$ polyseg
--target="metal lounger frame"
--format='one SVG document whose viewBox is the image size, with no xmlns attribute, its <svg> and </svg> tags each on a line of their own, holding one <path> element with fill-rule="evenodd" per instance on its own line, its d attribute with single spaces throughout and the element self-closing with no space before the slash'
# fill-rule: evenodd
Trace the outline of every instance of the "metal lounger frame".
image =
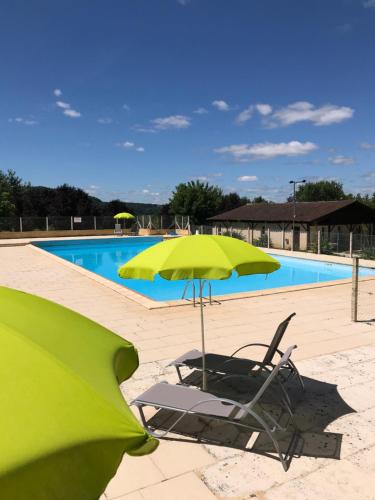
<svg viewBox="0 0 375 500">
<path fill-rule="evenodd" d="M 206 371 L 216 373 L 229 374 L 232 372 L 225 365 L 231 362 L 236 355 L 242 350 L 249 347 L 264 347 L 268 349 L 264 357 L 263 361 L 254 361 L 254 368 L 257 366 L 266 370 L 268 366 L 272 368 L 276 365 L 272 361 L 276 352 L 282 357 L 284 353 L 278 348 L 283 336 L 290 321 L 297 313 L 293 313 L 280 323 L 270 344 L 258 343 L 252 343 L 242 346 L 235 351 L 218 367 L 214 369 L 206 368 Z M 296 366 L 290 358 L 288 363 L 285 367 L 289 369 L 289 375 L 287 378 L 283 377 L 285 381 L 295 375 L 303 391 L 304 389 L 304 384 L 301 376 Z M 180 368 L 183 367 L 192 367 L 197 368 L 194 364 L 190 365 L 185 362 L 179 362 L 177 360 L 170 363 L 169 366 L 175 366 L 180 382 L 180 383 L 184 383 Z"/>
<path fill-rule="evenodd" d="M 274 434 L 276 431 L 285 432 L 290 422 L 294 423 L 293 414 L 287 401 L 281 397 L 283 403 L 289 414 L 289 418 L 286 427 L 282 426 L 266 411 L 262 407 L 261 411 L 264 416 L 259 415 L 254 408 L 260 401 L 262 397 L 278 374 L 281 368 L 288 364 L 293 349 L 297 346 L 291 346 L 286 351 L 277 365 L 270 371 L 269 375 L 258 391 L 250 402 L 246 404 L 226 398 L 219 397 L 214 395 L 214 399 L 203 399 L 193 405 L 187 409 L 182 409 L 177 406 L 165 405 L 156 401 L 152 401 L 142 400 L 142 395 L 135 399 L 131 404 L 138 407 L 143 425 L 150 434 L 158 438 L 163 438 L 188 414 L 194 414 L 203 417 L 228 422 L 234 425 L 253 431 L 262 432 L 266 432 L 272 443 L 285 471 L 289 470 L 287 459 L 293 443 L 296 432 L 294 433 L 289 446 L 284 457 Z M 170 425 L 168 429 L 160 433 L 149 427 L 143 411 L 143 406 L 152 406 L 159 409 L 165 409 L 180 412 L 181 416 Z M 237 421 L 233 418 L 229 418 L 203 412 L 199 412 L 198 407 L 205 404 L 216 403 L 220 402 L 229 404 L 243 412 L 242 418 L 247 415 L 251 416 L 259 423 L 259 427 L 254 425 L 244 423 L 239 420 Z M 196 389 L 181 386 L 181 389 L 205 393 Z M 176 388 L 180 386 L 171 386 Z"/>
</svg>

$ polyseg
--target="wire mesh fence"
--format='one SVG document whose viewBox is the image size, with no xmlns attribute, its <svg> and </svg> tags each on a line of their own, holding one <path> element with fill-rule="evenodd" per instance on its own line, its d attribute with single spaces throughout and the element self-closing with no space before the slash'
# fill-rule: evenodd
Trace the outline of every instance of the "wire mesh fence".
<svg viewBox="0 0 375 500">
<path fill-rule="evenodd" d="M 190 232 L 190 216 L 158 215 L 154 215 L 137 215 L 132 219 L 121 219 L 117 221 L 110 215 L 88 216 L 60 216 L 56 215 L 44 217 L 31 216 L 19 217 L 0 217 L 0 232 L 43 232 L 60 231 L 111 230 L 115 228 L 115 222 L 120 225 L 122 229 L 128 232 L 136 232 L 140 229 L 154 231 L 172 231 L 180 230 Z M 205 229 L 208 233 L 212 232 L 212 227 L 211 230 Z"/>
<path fill-rule="evenodd" d="M 363 259 L 375 259 L 375 235 L 371 235 L 365 232 L 357 233 L 337 231 L 329 234 L 326 231 L 321 233 L 317 232 L 310 234 L 308 249 L 310 252 L 331 255 L 337 255 L 347 257 L 357 256 Z"/>
</svg>

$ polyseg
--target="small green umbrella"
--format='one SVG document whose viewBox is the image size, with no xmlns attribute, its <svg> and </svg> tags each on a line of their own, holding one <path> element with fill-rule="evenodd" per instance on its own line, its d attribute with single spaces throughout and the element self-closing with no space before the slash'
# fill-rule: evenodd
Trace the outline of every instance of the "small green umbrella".
<svg viewBox="0 0 375 500">
<path fill-rule="evenodd" d="M 231 237 L 208 235 L 194 235 L 177 238 L 159 243 L 145 250 L 130 260 L 119 269 L 119 276 L 126 279 L 132 278 L 152 280 L 158 274 L 163 278 L 169 280 L 184 280 L 199 279 L 199 290 L 201 319 L 203 390 L 207 389 L 207 380 L 205 368 L 205 351 L 203 301 L 203 285 L 202 280 L 209 279 L 215 279 L 220 280 L 229 278 L 235 270 L 239 276 L 257 274 L 268 274 L 280 268 L 279 262 L 261 250 L 243 241 Z"/>
<path fill-rule="evenodd" d="M 126 212 L 121 212 L 123 213 L 119 213 L 114 216 L 115 219 L 131 219 L 135 218 L 135 216 L 131 214 Z"/>
<path fill-rule="evenodd" d="M 138 456 L 155 450 L 158 442 L 147 434 L 125 403 L 118 384 L 129 378 L 138 367 L 138 355 L 133 345 L 96 323 L 68 309 L 41 298 L 8 288 L 0 287 L 0 418 L 1 440 L 0 467 L 0 498 L 12 500 L 91 500 L 98 499 L 115 473 L 124 453 Z"/>
</svg>

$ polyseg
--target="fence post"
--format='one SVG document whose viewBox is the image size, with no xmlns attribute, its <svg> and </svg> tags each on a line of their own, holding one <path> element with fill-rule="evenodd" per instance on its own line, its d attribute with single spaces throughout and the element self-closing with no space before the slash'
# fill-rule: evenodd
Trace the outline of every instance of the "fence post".
<svg viewBox="0 0 375 500">
<path fill-rule="evenodd" d="M 247 232 L 247 242 L 250 243 L 250 225 L 248 225 Z"/>
<path fill-rule="evenodd" d="M 268 226 L 267 231 L 267 247 L 269 250 L 270 246 L 270 229 Z"/>
<path fill-rule="evenodd" d="M 351 313 L 351 318 L 353 322 L 357 322 L 358 314 L 358 276 L 359 260 L 358 256 L 353 258 L 352 279 L 352 290 Z"/>
<path fill-rule="evenodd" d="M 22 217 L 21 218 L 20 216 L 19 221 L 20 232 L 24 231 L 23 230 Z"/>
<path fill-rule="evenodd" d="M 71 229 L 73 232 L 73 216 L 71 216 L 70 220 L 71 218 Z"/>
<path fill-rule="evenodd" d="M 282 248 L 284 251 L 285 247 L 285 223 L 283 223 L 282 226 Z"/>
<path fill-rule="evenodd" d="M 251 229 L 251 243 L 253 246 L 254 236 L 254 227 L 252 224 Z"/>
<path fill-rule="evenodd" d="M 200 234 L 204 234 L 203 229 L 203 225 L 201 225 L 200 228 Z"/>
<path fill-rule="evenodd" d="M 94 216 L 94 230 L 97 230 L 97 223 L 96 216 Z"/>
<path fill-rule="evenodd" d="M 294 227 L 293 225 L 291 233 L 292 235 L 292 244 L 290 246 L 291 251 L 294 252 Z"/>
<path fill-rule="evenodd" d="M 160 219 L 160 229 L 163 229 L 163 217 L 161 214 Z"/>
<path fill-rule="evenodd" d="M 49 231 L 49 225 L 48 216 L 46 216 L 46 231 Z"/>
<path fill-rule="evenodd" d="M 320 254 L 321 254 L 321 231 L 319 228 L 317 235 L 317 253 Z"/>
<path fill-rule="evenodd" d="M 353 232 L 351 231 L 349 235 L 349 256 L 352 257 L 353 255 Z"/>
</svg>

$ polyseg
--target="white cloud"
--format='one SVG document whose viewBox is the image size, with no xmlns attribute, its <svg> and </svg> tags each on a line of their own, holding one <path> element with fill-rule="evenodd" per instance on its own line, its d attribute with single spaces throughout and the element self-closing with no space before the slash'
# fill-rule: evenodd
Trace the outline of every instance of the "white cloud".
<svg viewBox="0 0 375 500">
<path fill-rule="evenodd" d="M 180 5 L 185 6 L 189 3 L 190 3 L 190 0 L 177 0 L 177 1 Z"/>
<path fill-rule="evenodd" d="M 100 124 L 106 125 L 109 124 L 113 123 L 113 119 L 109 117 L 100 117 L 102 118 L 98 118 L 97 122 Z"/>
<path fill-rule="evenodd" d="M 100 190 L 100 186 L 95 185 L 91 185 L 84 189 L 86 193 L 90 195 L 95 196 L 97 195 L 99 190 Z"/>
<path fill-rule="evenodd" d="M 143 189 L 142 192 L 143 194 L 147 194 L 151 192 L 150 191 L 149 189 Z"/>
<path fill-rule="evenodd" d="M 57 89 L 54 89 L 53 93 L 56 97 L 60 97 L 62 94 L 62 93 L 61 89 L 55 88 Z"/>
<path fill-rule="evenodd" d="M 366 0 L 363 4 L 365 8 L 375 8 L 375 0 Z"/>
<path fill-rule="evenodd" d="M 263 116 L 267 116 L 271 114 L 272 112 L 272 106 L 268 104 L 256 104 L 255 106 L 258 112 Z"/>
<path fill-rule="evenodd" d="M 172 115 L 170 116 L 161 118 L 157 118 L 151 121 L 155 129 L 160 130 L 173 129 L 173 128 L 177 129 L 181 129 L 189 127 L 191 125 L 191 121 L 189 117 L 182 115 Z"/>
<path fill-rule="evenodd" d="M 146 127 L 139 124 L 135 124 L 132 128 L 134 131 L 144 133 L 156 133 L 156 131 L 154 128 L 150 127 Z"/>
<path fill-rule="evenodd" d="M 203 107 L 200 107 L 196 109 L 192 112 L 199 115 L 207 114 L 208 112 L 208 110 L 207 109 Z"/>
<path fill-rule="evenodd" d="M 81 113 L 73 109 L 64 109 L 63 114 L 71 118 L 77 118 L 81 117 Z"/>
<path fill-rule="evenodd" d="M 260 143 L 251 145 L 245 144 L 231 145 L 213 150 L 218 153 L 232 155 L 235 160 L 242 162 L 248 161 L 254 159 L 269 159 L 281 156 L 298 156 L 307 154 L 317 149 L 317 145 L 311 142 L 302 143 L 298 141 L 292 141 L 288 143 Z"/>
<path fill-rule="evenodd" d="M 375 143 L 370 143 L 364 142 L 360 144 L 360 146 L 362 149 L 369 150 L 375 149 Z"/>
<path fill-rule="evenodd" d="M 304 101 L 298 101 L 278 110 L 271 115 L 269 124 L 271 127 L 280 126 L 285 126 L 300 122 L 307 121 L 311 122 L 317 126 L 324 126 L 342 122 L 343 121 L 352 118 L 354 110 L 350 107 L 327 104 L 320 107 L 316 107 L 311 103 Z"/>
<path fill-rule="evenodd" d="M 136 146 L 136 145 L 134 142 L 130 141 L 125 141 L 120 143 L 119 143 L 116 145 L 122 148 L 127 149 L 129 149 L 127 150 L 133 149 L 138 152 L 143 153 L 145 150 L 145 148 L 140 146 Z"/>
<path fill-rule="evenodd" d="M 135 145 L 135 143 L 133 142 L 128 141 L 124 141 L 124 142 L 118 144 L 119 146 L 124 148 L 127 149 L 133 148 Z"/>
<path fill-rule="evenodd" d="M 56 105 L 60 108 L 65 109 L 69 109 L 71 107 L 70 104 L 62 101 L 56 101 Z"/>
<path fill-rule="evenodd" d="M 222 111 L 228 111 L 230 110 L 230 106 L 223 100 L 215 100 L 212 102 L 212 106 L 216 108 L 217 110 Z"/>
<path fill-rule="evenodd" d="M 331 157 L 329 158 L 329 162 L 334 165 L 351 165 L 355 163 L 353 157 L 340 155 L 335 155 L 337 156 Z"/>
<path fill-rule="evenodd" d="M 253 182 L 258 180 L 258 177 L 254 175 L 244 175 L 246 176 L 241 176 L 237 178 L 238 181 L 243 182 Z"/>
<path fill-rule="evenodd" d="M 124 110 L 129 111 L 130 111 L 130 106 L 126 105 L 128 104 L 123 104 L 123 106 L 122 106 Z"/>
<path fill-rule="evenodd" d="M 81 117 L 81 113 L 73 109 L 72 109 L 70 104 L 66 102 L 58 100 L 57 102 L 56 100 L 56 106 L 62 109 L 63 109 L 63 114 L 68 117 L 73 118 L 77 118 Z"/>
<path fill-rule="evenodd" d="M 236 118 L 235 119 L 235 123 L 236 123 L 240 125 L 246 123 L 247 121 L 251 119 L 253 112 L 254 107 L 251 104 L 250 106 L 238 114 Z"/>
<path fill-rule="evenodd" d="M 191 179 L 194 180 L 198 180 L 196 181 L 206 182 L 210 180 L 208 176 L 200 175 L 202 176 L 196 176 Z"/>
<path fill-rule="evenodd" d="M 11 118 L 8 120 L 10 124 L 11 123 L 16 123 L 25 125 L 29 126 L 38 124 L 38 122 L 32 118 L 30 118 L 16 117 L 15 119 Z"/>
</svg>

